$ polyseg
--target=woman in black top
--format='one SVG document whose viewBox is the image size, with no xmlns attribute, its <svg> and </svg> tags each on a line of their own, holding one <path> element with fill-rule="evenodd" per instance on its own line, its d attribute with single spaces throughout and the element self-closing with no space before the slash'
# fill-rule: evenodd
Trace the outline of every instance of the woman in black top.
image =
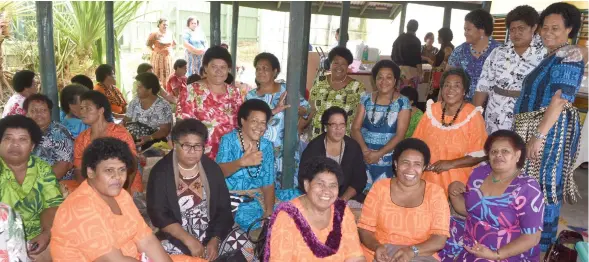
<svg viewBox="0 0 589 262">
<path fill-rule="evenodd" d="M 363 202 L 365 195 L 362 193 L 367 183 L 366 169 L 361 149 L 357 142 L 348 136 L 345 135 L 347 123 L 347 115 L 345 110 L 339 107 L 331 107 L 324 112 L 321 118 L 323 133 L 311 141 L 303 152 L 301 159 L 301 165 L 307 161 L 318 156 L 325 156 L 334 160 L 340 165 L 344 173 L 343 181 L 339 185 L 339 197 L 346 201 L 353 199 L 359 202 Z"/>
<path fill-rule="evenodd" d="M 169 153 L 156 164 L 151 171 L 147 187 L 147 211 L 153 225 L 160 229 L 156 236 L 160 239 L 165 250 L 170 254 L 183 254 L 195 257 L 201 257 L 211 261 L 216 259 L 219 254 L 219 246 L 229 233 L 233 224 L 228 190 L 220 167 L 203 153 L 208 134 L 206 126 L 201 122 L 195 119 L 186 119 L 177 123 L 172 131 L 172 138 L 174 145 L 174 150 Z"/>
</svg>

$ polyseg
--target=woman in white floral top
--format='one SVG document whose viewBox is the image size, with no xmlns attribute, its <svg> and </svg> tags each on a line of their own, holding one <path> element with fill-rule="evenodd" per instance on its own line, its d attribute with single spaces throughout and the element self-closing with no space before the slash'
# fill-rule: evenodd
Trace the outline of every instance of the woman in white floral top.
<svg viewBox="0 0 589 262">
<path fill-rule="evenodd" d="M 172 111 L 168 102 L 156 95 L 161 89 L 157 76 L 152 73 L 147 72 L 139 74 L 136 78 L 137 82 L 137 97 L 131 101 L 128 107 L 125 120 L 125 125 L 134 138 L 136 144 L 144 149 L 148 148 L 154 143 L 161 141 L 165 141 L 170 132 L 173 120 Z"/>
</svg>

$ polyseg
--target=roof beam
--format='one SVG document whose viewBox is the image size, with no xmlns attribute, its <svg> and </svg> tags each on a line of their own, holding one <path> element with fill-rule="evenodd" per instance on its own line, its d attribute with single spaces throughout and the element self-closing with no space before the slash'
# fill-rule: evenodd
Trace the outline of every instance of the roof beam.
<svg viewBox="0 0 589 262">
<path fill-rule="evenodd" d="M 398 4 L 407 3 L 424 5 L 442 7 L 449 7 L 454 9 L 471 10 L 476 10 L 474 9 L 482 8 L 482 4 L 473 3 L 457 1 L 396 1 L 392 2 L 382 1 L 378 1 L 381 3 L 387 3 L 389 4 L 394 3 Z"/>
<path fill-rule="evenodd" d="M 321 12 L 325 3 L 325 1 L 321 1 L 323 2 L 320 2 L 318 10 L 318 12 Z"/>
<path fill-rule="evenodd" d="M 359 14 L 361 16 L 362 16 L 368 7 L 370 3 L 369 1 L 366 1 L 363 5 Z"/>
</svg>

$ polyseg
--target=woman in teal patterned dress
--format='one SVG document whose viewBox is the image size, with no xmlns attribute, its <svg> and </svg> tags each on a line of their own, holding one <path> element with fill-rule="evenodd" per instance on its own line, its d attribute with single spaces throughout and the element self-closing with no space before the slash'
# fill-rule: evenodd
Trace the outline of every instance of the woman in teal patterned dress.
<svg viewBox="0 0 589 262">
<path fill-rule="evenodd" d="M 279 61 L 277 57 L 270 53 L 259 53 L 254 60 L 254 65 L 256 69 L 256 81 L 258 88 L 250 91 L 245 95 L 245 100 L 256 99 L 260 99 L 267 103 L 272 110 L 272 117 L 269 122 L 264 137 L 273 143 L 275 160 L 274 165 L 276 176 L 276 188 L 281 188 L 282 166 L 285 116 L 284 109 L 291 107 L 285 103 L 287 93 L 286 90 L 286 83 L 275 81 L 281 69 Z M 301 94 L 298 108 L 299 116 L 304 118 L 308 113 L 311 108 L 309 104 Z M 295 152 L 295 158 L 297 170 L 295 170 L 294 184 L 295 188 L 297 184 L 298 166 L 300 158 L 300 153 L 297 149 Z"/>
<path fill-rule="evenodd" d="M 377 88 L 376 92 L 365 94 L 361 97 L 357 112 L 357 116 L 354 120 L 352 127 L 352 136 L 359 144 L 362 150 L 367 167 L 368 183 L 365 191 L 366 193 L 375 182 L 383 178 L 388 178 L 392 177 L 392 150 L 405 136 L 409 123 L 411 112 L 411 105 L 407 97 L 401 95 L 399 91 L 399 85 L 400 69 L 392 60 L 381 60 L 372 68 L 372 76 Z"/>
<path fill-rule="evenodd" d="M 550 5 L 541 13 L 540 20 L 542 41 L 549 52 L 545 59 L 526 77 L 522 85 L 522 91 L 515 108 L 515 130 L 527 143 L 527 161 L 524 169 L 527 174 L 537 178 L 546 199 L 542 237 L 540 243 L 542 251 L 546 251 L 549 245 L 555 243 L 560 210 L 563 201 L 575 202 L 578 194 L 577 188 L 573 180 L 573 165 L 575 161 L 580 135 L 580 124 L 578 110 L 571 106 L 580 87 L 583 77 L 586 60 L 580 47 L 568 45 L 568 38 L 575 36 L 580 28 L 580 11 L 572 5 L 563 2 Z"/>
</svg>

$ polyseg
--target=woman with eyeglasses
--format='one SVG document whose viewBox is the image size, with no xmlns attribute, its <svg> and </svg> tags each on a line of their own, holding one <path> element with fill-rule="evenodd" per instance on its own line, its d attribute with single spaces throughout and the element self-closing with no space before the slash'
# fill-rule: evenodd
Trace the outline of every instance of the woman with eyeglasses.
<svg viewBox="0 0 589 262">
<path fill-rule="evenodd" d="M 331 107 L 324 112 L 321 119 L 324 133 L 311 141 L 302 153 L 301 161 L 301 165 L 318 157 L 327 157 L 336 161 L 342 169 L 343 175 L 339 184 L 339 191 L 338 197 L 346 201 L 353 199 L 359 202 L 363 202 L 362 192 L 365 188 L 367 179 L 366 172 L 366 168 L 361 151 L 360 147 L 357 142 L 345 134 L 346 130 L 348 117 L 346 112 L 343 108 L 337 107 Z"/>
<path fill-rule="evenodd" d="M 175 255 L 180 254 L 205 258 L 209 261 L 214 261 L 221 252 L 219 248 L 221 243 L 227 236 L 233 225 L 230 206 L 229 193 L 220 167 L 203 153 L 204 146 L 208 137 L 207 127 L 201 122 L 195 119 L 186 119 L 178 122 L 172 130 L 173 150 L 155 164 L 151 171 L 147 187 L 147 211 L 153 225 L 159 229 L 157 235 L 167 253 Z"/>
</svg>

